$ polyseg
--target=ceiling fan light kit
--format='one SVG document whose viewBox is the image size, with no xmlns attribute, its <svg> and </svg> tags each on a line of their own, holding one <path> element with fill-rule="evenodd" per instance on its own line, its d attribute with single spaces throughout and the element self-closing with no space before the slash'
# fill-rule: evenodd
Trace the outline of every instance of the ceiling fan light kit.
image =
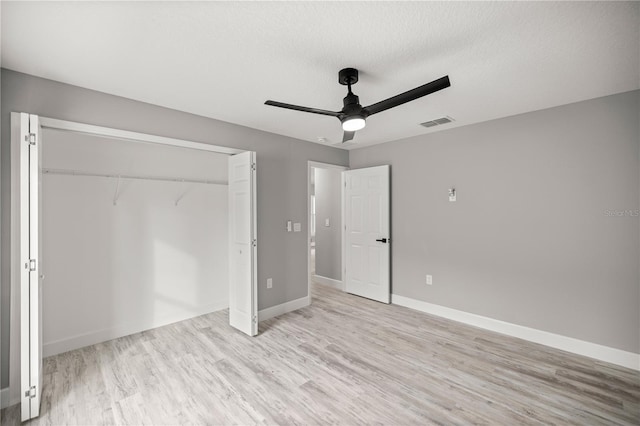
<svg viewBox="0 0 640 426">
<path fill-rule="evenodd" d="M 365 119 L 361 117 L 349 117 L 342 121 L 342 127 L 344 131 L 350 132 L 354 132 L 361 129 L 365 127 L 366 123 Z"/>
<path fill-rule="evenodd" d="M 358 70 L 354 68 L 346 68 L 339 71 L 338 80 L 339 83 L 347 86 L 348 92 L 346 96 L 343 100 L 343 109 L 340 111 L 332 111 L 289 104 L 270 100 L 265 101 L 266 105 L 305 112 L 336 117 L 341 121 L 344 132 L 342 143 L 348 141 L 354 138 L 355 132 L 365 127 L 367 118 L 372 115 L 403 104 L 435 92 L 441 90 L 450 86 L 449 76 L 445 76 L 426 84 L 363 108 L 359 101 L 359 97 L 352 92 L 351 86 L 358 82 Z"/>
</svg>

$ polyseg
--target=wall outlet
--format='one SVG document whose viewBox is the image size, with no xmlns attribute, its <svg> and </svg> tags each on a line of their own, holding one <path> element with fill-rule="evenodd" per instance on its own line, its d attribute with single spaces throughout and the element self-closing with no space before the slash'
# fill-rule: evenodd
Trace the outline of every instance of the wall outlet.
<svg viewBox="0 0 640 426">
<path fill-rule="evenodd" d="M 426 278 L 426 284 L 428 285 L 432 285 L 433 283 L 432 275 L 428 275 L 427 273 Z"/>
<path fill-rule="evenodd" d="M 300 232 L 301 230 L 301 223 L 294 223 L 293 228 L 294 232 Z"/>
<path fill-rule="evenodd" d="M 272 278 L 268 278 L 267 281 L 267 288 L 270 289 L 273 287 L 273 282 Z"/>
</svg>

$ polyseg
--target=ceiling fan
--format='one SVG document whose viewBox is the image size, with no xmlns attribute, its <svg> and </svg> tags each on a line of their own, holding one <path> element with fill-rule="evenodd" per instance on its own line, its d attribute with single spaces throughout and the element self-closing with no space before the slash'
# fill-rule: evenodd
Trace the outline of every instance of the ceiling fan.
<svg viewBox="0 0 640 426">
<path fill-rule="evenodd" d="M 358 70 L 353 68 L 346 68 L 339 71 L 339 83 L 348 87 L 348 91 L 347 95 L 343 100 L 343 106 L 342 110 L 337 112 L 326 110 L 295 105 L 269 100 L 264 103 L 268 105 L 305 112 L 336 117 L 341 121 L 344 132 L 342 143 L 348 141 L 354 138 L 355 132 L 365 127 L 367 117 L 411 101 L 449 87 L 450 85 L 449 77 L 445 76 L 431 82 L 368 106 L 364 108 L 359 102 L 359 97 L 352 92 L 351 86 L 358 82 Z"/>
</svg>

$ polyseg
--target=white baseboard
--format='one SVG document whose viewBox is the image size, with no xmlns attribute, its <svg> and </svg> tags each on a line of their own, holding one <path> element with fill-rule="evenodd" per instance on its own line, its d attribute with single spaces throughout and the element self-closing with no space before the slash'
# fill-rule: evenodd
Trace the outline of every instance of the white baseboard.
<svg viewBox="0 0 640 426">
<path fill-rule="evenodd" d="M 308 296 L 306 296 L 301 298 L 261 310 L 258 313 L 258 318 L 259 322 L 299 309 L 310 305 L 310 300 Z"/>
<path fill-rule="evenodd" d="M 420 311 L 477 327 L 526 340 L 610 363 L 636 370 L 640 370 L 640 354 L 625 351 L 569 337 L 535 329 L 461 311 L 398 295 L 392 293 L 392 303 Z"/>
<path fill-rule="evenodd" d="M 11 398 L 10 389 L 11 388 L 7 387 L 6 388 L 2 388 L 0 391 L 0 409 L 3 409 L 17 404 L 20 403 L 20 398 L 18 393 L 12 400 Z"/>
<path fill-rule="evenodd" d="M 43 343 L 43 357 L 47 357 L 91 345 L 148 330 L 199 316 L 224 309 L 228 308 L 228 301 L 224 301 L 219 303 L 203 306 L 193 311 L 187 312 L 183 312 L 150 321 L 123 324 L 113 327 L 89 332 L 50 342 Z"/>
<path fill-rule="evenodd" d="M 338 289 L 344 291 L 344 286 L 343 281 L 337 280 L 322 276 L 313 274 L 315 275 L 312 275 L 312 281 L 322 284 L 330 286 Z"/>
</svg>

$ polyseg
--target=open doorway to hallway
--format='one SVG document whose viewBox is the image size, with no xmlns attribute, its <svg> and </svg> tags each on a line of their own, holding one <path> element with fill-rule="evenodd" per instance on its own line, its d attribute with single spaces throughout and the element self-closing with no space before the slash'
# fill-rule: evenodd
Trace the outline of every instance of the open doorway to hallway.
<svg viewBox="0 0 640 426">
<path fill-rule="evenodd" d="M 331 286 L 344 290 L 344 283 L 343 274 L 344 270 L 343 251 L 343 230 L 344 226 L 343 215 L 343 184 L 342 172 L 348 168 L 322 163 L 308 162 L 308 205 L 309 225 L 308 246 L 308 260 L 309 286 L 314 282 Z"/>
</svg>

